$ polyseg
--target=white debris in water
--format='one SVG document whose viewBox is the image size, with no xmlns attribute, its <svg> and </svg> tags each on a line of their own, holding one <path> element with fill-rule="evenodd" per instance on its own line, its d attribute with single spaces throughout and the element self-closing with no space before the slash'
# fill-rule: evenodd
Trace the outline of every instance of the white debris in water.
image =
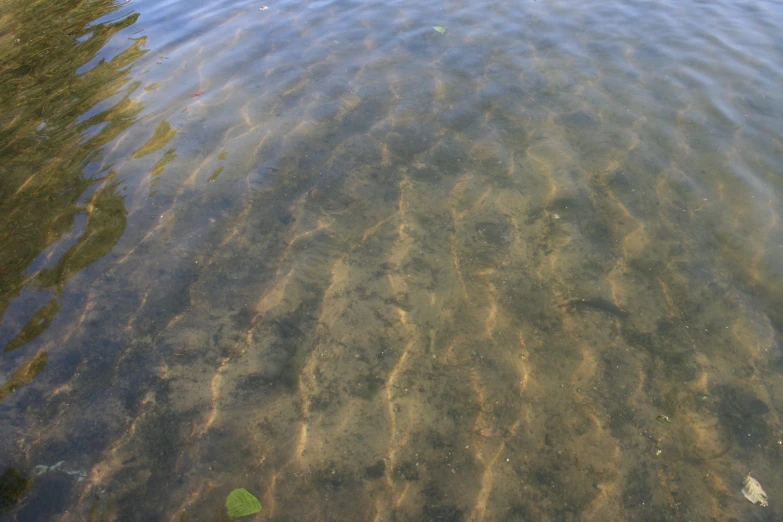
<svg viewBox="0 0 783 522">
<path fill-rule="evenodd" d="M 760 483 L 749 474 L 744 479 L 742 492 L 746 499 L 755 504 L 758 504 L 765 507 L 768 506 L 768 498 Z"/>
<path fill-rule="evenodd" d="M 34 473 L 37 477 L 53 471 L 59 471 L 68 475 L 76 478 L 78 483 L 87 478 L 87 472 L 83 470 L 69 470 L 60 467 L 66 462 L 64 461 L 60 461 L 51 466 L 39 465 L 35 466 Z"/>
</svg>

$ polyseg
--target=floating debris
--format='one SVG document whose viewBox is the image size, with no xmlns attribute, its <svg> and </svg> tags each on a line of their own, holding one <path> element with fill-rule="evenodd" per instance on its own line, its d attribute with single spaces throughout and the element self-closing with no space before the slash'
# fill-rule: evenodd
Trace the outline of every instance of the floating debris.
<svg viewBox="0 0 783 522">
<path fill-rule="evenodd" d="M 445 34 L 446 30 L 444 27 L 440 26 L 433 26 L 433 29 L 440 33 L 441 34 Z"/>
<path fill-rule="evenodd" d="M 238 518 L 254 514 L 261 511 L 262 507 L 257 498 L 243 488 L 232 490 L 226 500 L 226 507 L 228 516 L 232 518 Z"/>
<path fill-rule="evenodd" d="M 587 298 L 585 299 L 575 298 L 567 301 L 564 306 L 569 309 L 574 309 L 585 308 L 603 311 L 621 318 L 625 318 L 629 315 L 628 311 L 602 298 Z"/>
<path fill-rule="evenodd" d="M 760 483 L 749 474 L 744 479 L 742 492 L 746 499 L 755 504 L 758 504 L 764 507 L 768 506 L 768 498 Z"/>
<path fill-rule="evenodd" d="M 43 465 L 39 465 L 35 466 L 34 470 L 35 476 L 39 476 L 45 473 L 58 470 L 66 461 L 60 461 L 50 466 Z"/>
<path fill-rule="evenodd" d="M 41 465 L 36 465 L 33 471 L 35 476 L 40 476 L 47 473 L 58 471 L 70 476 L 76 478 L 77 482 L 81 482 L 87 478 L 87 471 L 76 469 L 69 470 L 62 467 L 65 461 L 60 461 L 51 466 Z"/>
<path fill-rule="evenodd" d="M 479 435 L 485 438 L 496 438 L 502 436 L 502 433 L 498 429 L 491 427 L 486 427 L 479 431 Z"/>
<path fill-rule="evenodd" d="M 656 416 L 656 419 L 659 421 L 667 423 L 671 423 L 671 422 L 670 418 L 666 415 L 660 414 Z"/>
</svg>

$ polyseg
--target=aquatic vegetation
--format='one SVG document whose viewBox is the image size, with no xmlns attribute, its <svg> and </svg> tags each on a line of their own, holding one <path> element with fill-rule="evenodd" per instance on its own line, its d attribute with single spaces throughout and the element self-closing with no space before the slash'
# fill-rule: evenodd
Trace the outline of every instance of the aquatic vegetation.
<svg viewBox="0 0 783 522">
<path fill-rule="evenodd" d="M 29 383 L 45 368 L 48 358 L 48 354 L 46 350 L 41 350 L 25 363 L 14 371 L 10 378 L 0 386 L 0 404 L 18 388 Z"/>
<path fill-rule="evenodd" d="M 21 500 L 30 490 L 32 486 L 33 481 L 22 475 L 16 468 L 7 468 L 0 478 L 0 513 L 3 513 L 11 509 L 18 504 Z"/>
<path fill-rule="evenodd" d="M 171 140 L 176 134 L 176 130 L 172 127 L 168 121 L 164 119 L 157 126 L 152 136 L 140 147 L 131 155 L 131 158 L 141 158 L 163 149 Z M 196 92 L 191 95 L 191 97 L 201 96 L 204 92 Z"/>
<path fill-rule="evenodd" d="M 22 329 L 4 348 L 4 352 L 10 352 L 22 346 L 33 339 L 37 337 L 47 329 L 54 318 L 60 310 L 57 300 L 53 298 L 46 304 L 32 315 L 30 319 Z"/>
</svg>

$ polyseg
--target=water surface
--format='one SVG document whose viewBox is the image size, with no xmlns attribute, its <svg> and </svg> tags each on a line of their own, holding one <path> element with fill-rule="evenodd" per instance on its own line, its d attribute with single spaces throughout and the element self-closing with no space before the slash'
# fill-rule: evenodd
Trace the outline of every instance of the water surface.
<svg viewBox="0 0 783 522">
<path fill-rule="evenodd" d="M 233 488 L 247 488 L 264 506 L 250 521 L 374 521 L 777 520 L 783 518 L 783 340 L 783 103 L 783 4 L 772 0 L 753 2 L 527 0 L 519 2 L 202 1 L 5 1 L 0 6 L 0 422 L 0 516 L 9 520 L 225 520 L 224 498 Z M 740 491 L 750 471 L 770 496 L 768 508 L 749 503 Z"/>
</svg>

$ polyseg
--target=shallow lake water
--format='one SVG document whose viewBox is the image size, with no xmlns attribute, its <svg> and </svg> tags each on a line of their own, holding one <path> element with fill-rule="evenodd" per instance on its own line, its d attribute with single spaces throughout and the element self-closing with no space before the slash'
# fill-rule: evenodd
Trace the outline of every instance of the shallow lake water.
<svg viewBox="0 0 783 522">
<path fill-rule="evenodd" d="M 19 521 L 226 521 L 225 497 L 235 488 L 246 488 L 264 507 L 248 521 L 770 521 L 783 519 L 783 42 L 783 5 L 780 1 L 590 0 L 459 1 L 137 0 L 2 0 L 0 15 L 0 519 Z M 741 492 L 749 472 L 767 492 L 769 505 L 752 504 Z"/>
</svg>

